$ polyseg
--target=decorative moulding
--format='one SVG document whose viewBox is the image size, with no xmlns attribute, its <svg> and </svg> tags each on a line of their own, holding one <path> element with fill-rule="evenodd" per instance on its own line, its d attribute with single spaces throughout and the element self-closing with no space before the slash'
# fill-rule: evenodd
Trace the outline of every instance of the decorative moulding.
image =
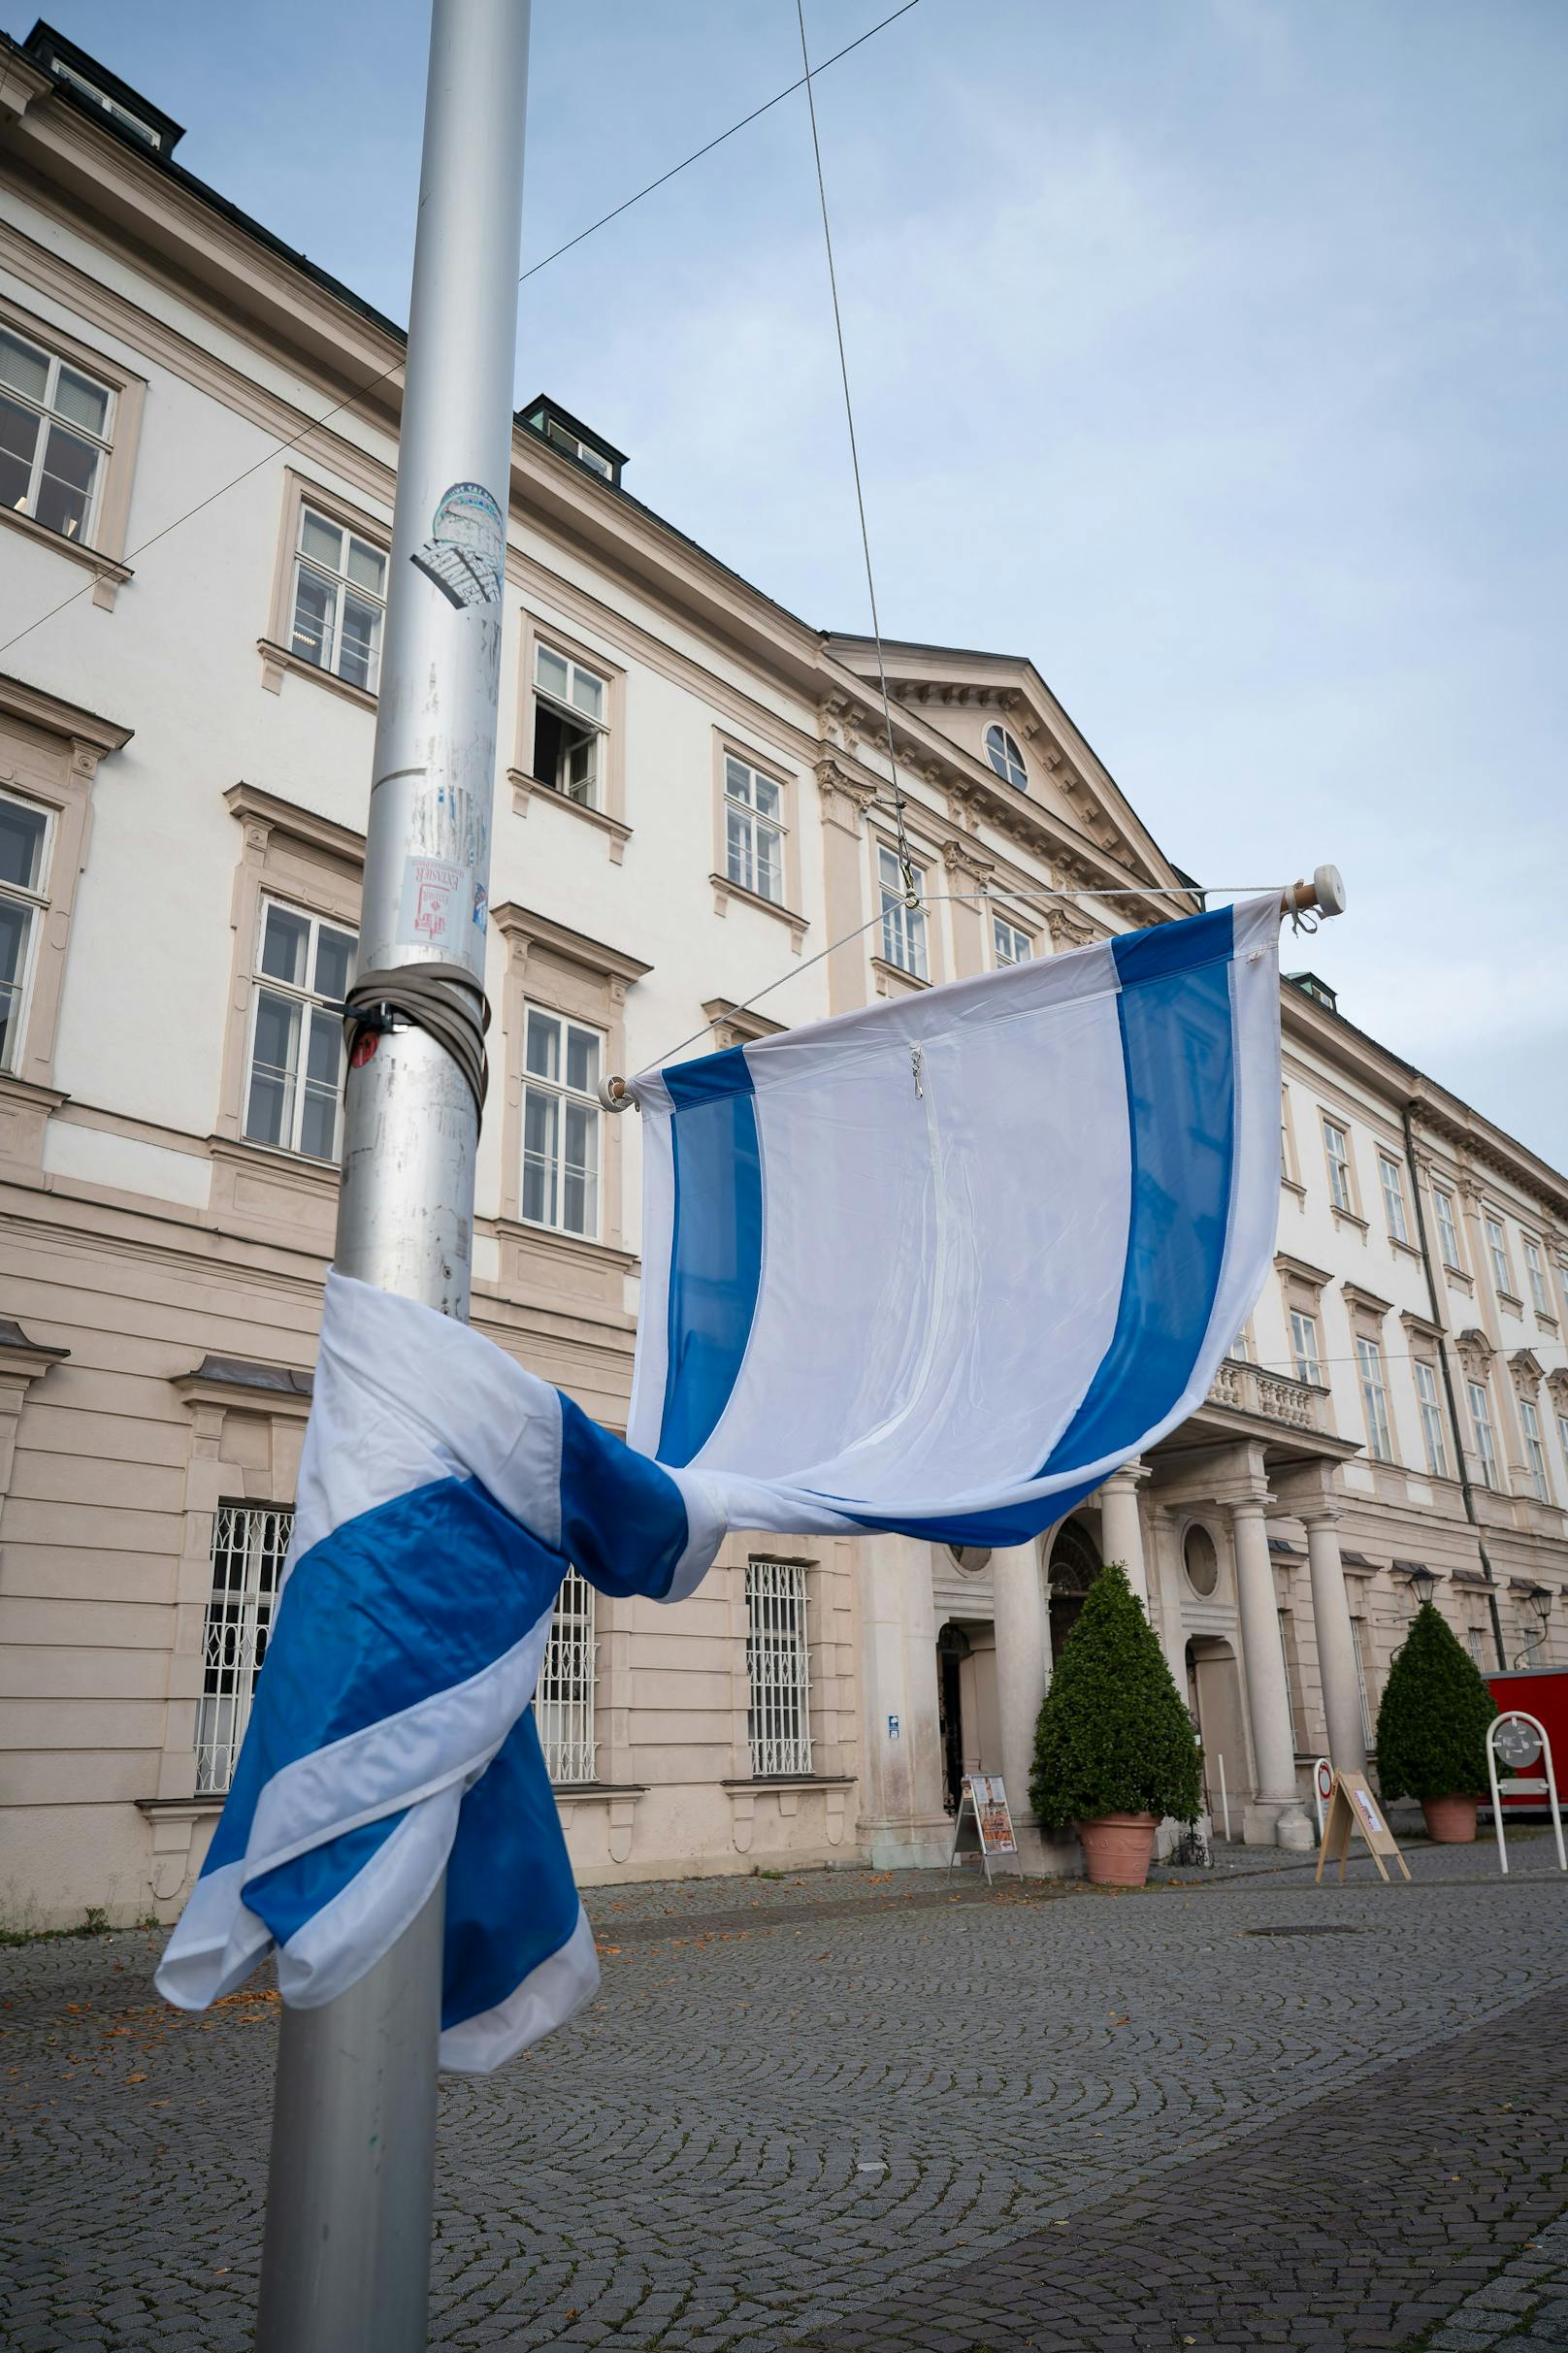
<svg viewBox="0 0 1568 2353">
<path fill-rule="evenodd" d="M 713 889 L 715 912 L 722 916 L 727 915 L 731 901 L 752 907 L 786 925 L 789 929 L 792 950 L 799 956 L 808 926 L 808 918 L 735 882 L 716 870 L 710 873 L 709 880 Z"/>
<path fill-rule="evenodd" d="M 514 812 L 524 819 L 528 817 L 532 801 L 538 797 L 542 805 L 555 806 L 603 834 L 610 862 L 623 864 L 625 844 L 632 836 L 633 829 L 622 820 L 574 800 L 525 771 L 514 768 L 506 770 L 507 780 L 511 787 Z"/>
<path fill-rule="evenodd" d="M 280 694 L 284 673 L 305 677 L 371 713 L 377 709 L 377 698 L 375 693 L 298 654 L 275 640 L 263 637 L 256 640 L 262 666 L 261 672 L 262 684 L 270 693 Z"/>
</svg>

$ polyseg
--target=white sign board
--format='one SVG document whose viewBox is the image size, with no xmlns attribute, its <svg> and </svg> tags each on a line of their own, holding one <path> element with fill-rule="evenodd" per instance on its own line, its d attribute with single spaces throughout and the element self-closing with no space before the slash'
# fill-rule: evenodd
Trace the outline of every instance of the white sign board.
<svg viewBox="0 0 1568 2353">
<path fill-rule="evenodd" d="M 1509 1874 L 1502 1794 L 1546 1795 L 1552 1814 L 1559 1869 L 1568 1871 L 1559 1803 L 1551 1742 L 1541 1721 L 1522 1711 L 1508 1711 L 1495 1717 L 1487 1729 L 1486 1748 L 1492 1810 L 1501 1873 Z M 1543 1762 L 1544 1778 L 1517 1779 L 1520 1769 L 1539 1759 Z M 1499 1780 L 1498 1758 L 1514 1770 L 1515 1778 Z"/>
<path fill-rule="evenodd" d="M 1011 1858 L 1021 1878 L 1022 1866 L 1002 1778 L 998 1775 L 967 1774 L 964 1776 L 949 1869 L 962 1851 L 979 1850 L 988 1884 L 991 1880 L 991 1858 Z"/>
</svg>

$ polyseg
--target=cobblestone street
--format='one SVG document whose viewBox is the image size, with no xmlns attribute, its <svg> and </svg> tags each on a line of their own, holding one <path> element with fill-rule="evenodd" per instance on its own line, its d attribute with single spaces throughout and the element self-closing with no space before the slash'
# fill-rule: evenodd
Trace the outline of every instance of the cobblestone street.
<svg viewBox="0 0 1568 2353">
<path fill-rule="evenodd" d="M 1414 1886 L 1314 1888 L 1310 1869 L 1243 1854 L 1230 1874 L 1171 1876 L 1143 1895 L 852 1872 L 591 1891 L 605 1973 L 602 1995 L 573 2026 L 494 2077 L 443 2085 L 433 2341 L 446 2348 L 649 2347 L 664 2353 L 980 2347 L 1395 2346 L 1562 2353 L 1568 2338 L 1568 1890 L 1532 1841 L 1501 1881 L 1490 1849 L 1412 1849 Z M 254 2303 L 276 2008 L 261 1979 L 203 2020 L 169 2014 L 149 1987 L 159 1938 L 128 1933 L 38 1942 L 0 1953 L 8 2144 L 0 2176 L 0 2341 L 22 2352 L 215 2353 L 247 2345 Z"/>
</svg>

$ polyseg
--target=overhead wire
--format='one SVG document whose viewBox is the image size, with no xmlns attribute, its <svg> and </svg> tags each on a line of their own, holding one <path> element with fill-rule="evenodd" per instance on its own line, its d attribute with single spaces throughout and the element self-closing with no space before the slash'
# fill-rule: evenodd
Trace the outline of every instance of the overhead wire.
<svg viewBox="0 0 1568 2353">
<path fill-rule="evenodd" d="M 899 785 L 889 691 L 846 352 L 802 0 L 796 0 L 802 62 L 839 367 L 887 746 L 898 859 L 907 907 L 914 908 L 919 898 L 912 851 L 905 826 L 905 801 Z"/>
<path fill-rule="evenodd" d="M 293 436 L 277 441 L 253 462 L 133 547 L 118 562 L 128 566 L 278 458 L 287 454 L 314 432 L 361 403 L 402 370 L 406 356 L 401 353 L 391 364 L 321 413 L 308 419 Z M 803 81 L 797 80 L 530 267 L 518 278 L 520 285 L 711 152 L 800 88 Z M 902 5 L 809 71 L 803 79 L 809 93 L 811 76 L 823 73 L 920 4 L 918 0 L 902 0 Z M 0 643 L 2 655 L 92 591 L 98 582 L 90 579 Z"/>
</svg>

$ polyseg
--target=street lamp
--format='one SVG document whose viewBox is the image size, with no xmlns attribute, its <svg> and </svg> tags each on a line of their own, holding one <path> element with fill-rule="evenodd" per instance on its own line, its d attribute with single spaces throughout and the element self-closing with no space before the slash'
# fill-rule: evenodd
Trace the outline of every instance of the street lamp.
<svg viewBox="0 0 1568 2353">
<path fill-rule="evenodd" d="M 1424 1563 L 1414 1563 L 1410 1570 L 1410 1583 L 1419 1609 L 1432 1600 L 1438 1581 L 1437 1574 Z"/>
</svg>

